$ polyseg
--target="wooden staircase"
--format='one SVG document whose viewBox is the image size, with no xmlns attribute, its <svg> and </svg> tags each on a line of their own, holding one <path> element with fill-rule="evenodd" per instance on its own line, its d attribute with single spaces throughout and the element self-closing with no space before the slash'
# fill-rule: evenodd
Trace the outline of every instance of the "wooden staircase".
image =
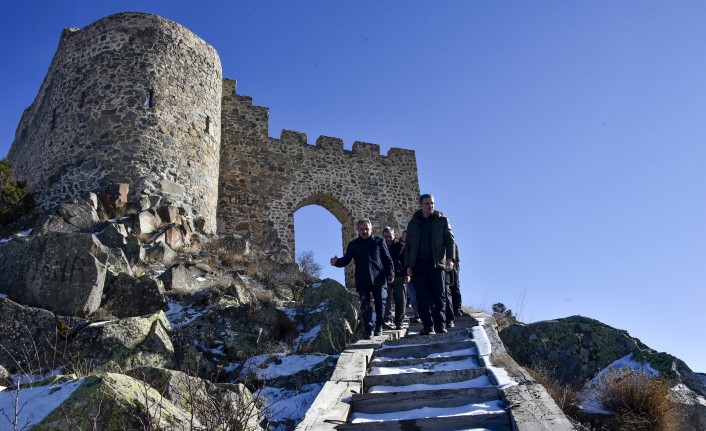
<svg viewBox="0 0 706 431">
<path fill-rule="evenodd" d="M 416 334 L 422 328 L 414 325 L 399 331 L 387 331 L 380 337 L 355 343 L 342 354 L 333 377 L 324 387 L 297 430 L 385 431 L 392 430 L 425 430 L 442 431 L 463 430 L 524 431 L 547 430 L 573 430 L 572 426 L 543 388 L 508 356 L 498 337 L 493 318 L 482 313 L 476 313 L 469 317 L 456 318 L 456 326 L 444 334 L 421 336 Z"/>
</svg>

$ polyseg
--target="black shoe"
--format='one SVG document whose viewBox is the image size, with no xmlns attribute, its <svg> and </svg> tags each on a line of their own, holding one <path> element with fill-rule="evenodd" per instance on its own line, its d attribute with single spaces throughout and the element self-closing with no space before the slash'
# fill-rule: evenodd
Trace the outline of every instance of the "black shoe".
<svg viewBox="0 0 706 431">
<path fill-rule="evenodd" d="M 395 329 L 397 330 L 401 330 L 402 328 L 402 324 L 400 323 L 396 323 L 395 325 Z"/>
<path fill-rule="evenodd" d="M 382 333 L 382 328 L 380 327 L 376 327 L 374 333 L 375 336 L 380 336 Z"/>
<path fill-rule="evenodd" d="M 444 328 L 439 328 L 441 329 L 437 329 L 436 332 L 437 334 L 441 334 L 449 332 L 448 331 L 448 330 Z"/>
<path fill-rule="evenodd" d="M 459 309 L 454 313 L 456 317 L 457 316 L 466 316 L 469 314 L 463 311 L 464 310 Z"/>
<path fill-rule="evenodd" d="M 366 339 L 371 339 L 373 336 L 373 332 L 367 331 L 364 334 L 363 338 Z"/>
<path fill-rule="evenodd" d="M 394 329 L 394 324 L 391 322 L 386 322 L 381 326 L 385 329 L 390 330 Z"/>
<path fill-rule="evenodd" d="M 417 317 L 412 318 L 410 321 L 414 323 L 421 323 L 421 319 L 417 316 Z"/>
<path fill-rule="evenodd" d="M 447 329 L 455 327 L 455 325 L 453 321 L 450 321 L 446 323 L 446 327 Z"/>
<path fill-rule="evenodd" d="M 434 335 L 435 333 L 434 329 L 430 328 L 423 328 L 420 332 L 419 334 L 422 335 Z"/>
</svg>

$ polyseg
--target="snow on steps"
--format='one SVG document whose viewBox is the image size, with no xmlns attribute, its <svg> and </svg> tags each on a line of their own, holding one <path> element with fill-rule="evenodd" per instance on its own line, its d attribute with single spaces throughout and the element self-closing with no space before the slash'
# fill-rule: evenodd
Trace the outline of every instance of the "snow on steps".
<svg viewBox="0 0 706 431">
<path fill-rule="evenodd" d="M 446 334 L 423 336 L 408 334 L 406 328 L 399 331 L 386 331 L 382 336 L 360 341 L 342 353 L 333 376 L 326 384 L 296 430 L 300 431 L 359 430 L 381 431 L 394 430 L 486 430 L 503 431 L 574 430 L 570 423 L 543 388 L 508 356 L 497 334 L 493 318 L 483 313 L 456 319 L 456 328 Z"/>
</svg>

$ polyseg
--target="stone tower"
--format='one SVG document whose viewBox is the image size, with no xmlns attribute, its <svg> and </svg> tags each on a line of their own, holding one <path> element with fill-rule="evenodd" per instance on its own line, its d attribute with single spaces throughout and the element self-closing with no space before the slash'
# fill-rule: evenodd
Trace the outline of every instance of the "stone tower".
<svg viewBox="0 0 706 431">
<path fill-rule="evenodd" d="M 35 100 L 24 112 L 8 157 L 17 178 L 25 183 L 43 210 L 88 191 L 103 190 L 114 183 L 130 183 L 130 200 L 147 199 L 151 205 L 170 204 L 187 209 L 198 226 L 208 233 L 215 232 L 219 165 L 222 71 L 219 56 L 213 48 L 183 26 L 154 15 L 139 13 L 120 13 L 100 20 L 82 29 L 64 29 L 59 46 Z"/>
</svg>

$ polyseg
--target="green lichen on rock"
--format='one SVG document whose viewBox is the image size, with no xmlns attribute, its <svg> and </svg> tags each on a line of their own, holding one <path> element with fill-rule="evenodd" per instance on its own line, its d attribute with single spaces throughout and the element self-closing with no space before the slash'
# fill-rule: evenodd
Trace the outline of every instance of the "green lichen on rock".
<svg viewBox="0 0 706 431">
<path fill-rule="evenodd" d="M 163 311 L 151 315 L 121 319 L 109 322 L 103 322 L 89 326 L 80 331 L 70 346 L 70 350 L 75 352 L 77 359 L 88 363 L 91 369 L 107 371 L 126 371 L 136 367 L 147 366 L 170 368 L 177 368 L 173 345 L 170 337 L 171 327 Z"/>
<path fill-rule="evenodd" d="M 186 411 L 180 409 L 145 382 L 126 375 L 114 373 L 103 373 L 85 377 L 82 383 L 61 405 L 31 429 L 39 431 L 47 431 L 61 429 L 93 429 L 93 420 L 104 431 L 120 431 L 132 429 L 145 429 L 146 424 L 151 423 L 154 429 L 188 430 L 192 424 L 198 428 L 202 425 Z"/>
<path fill-rule="evenodd" d="M 358 307 L 355 299 L 344 286 L 332 279 L 325 279 L 311 285 L 305 292 L 303 299 L 303 309 L 307 312 L 304 316 L 304 333 L 318 326 L 319 330 L 318 335 L 309 339 L 301 339 L 300 352 L 314 352 L 332 354 L 342 351 L 353 339 L 353 335 L 358 319 Z"/>
</svg>

